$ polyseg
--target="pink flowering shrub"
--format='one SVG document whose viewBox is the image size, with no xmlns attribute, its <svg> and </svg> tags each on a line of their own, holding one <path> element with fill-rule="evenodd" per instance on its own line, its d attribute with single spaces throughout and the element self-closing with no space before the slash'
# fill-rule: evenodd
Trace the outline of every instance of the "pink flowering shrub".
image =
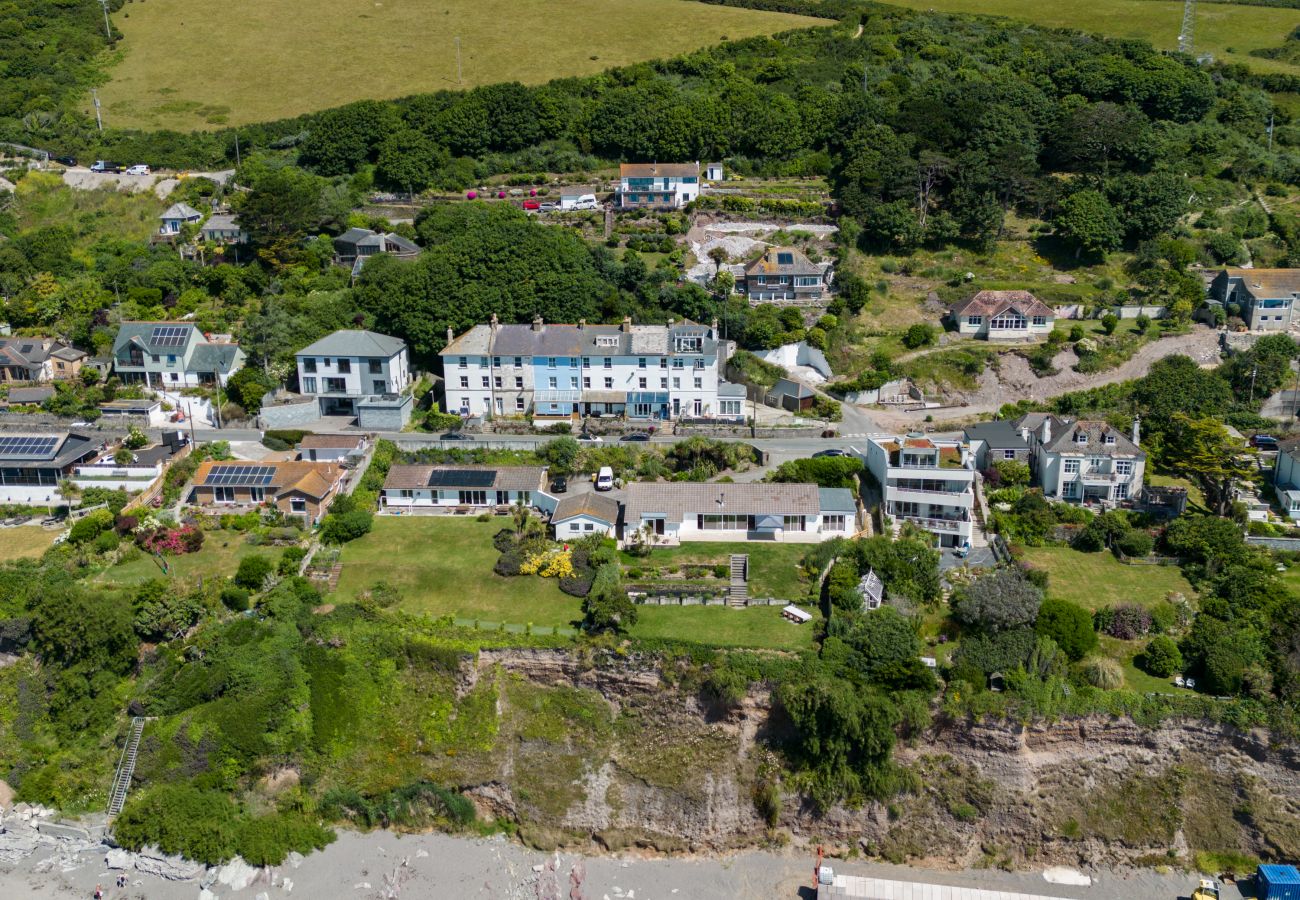
<svg viewBox="0 0 1300 900">
<path fill-rule="evenodd" d="M 196 552 L 201 549 L 204 541 L 204 532 L 196 526 L 187 524 L 174 528 L 162 528 L 137 535 L 137 542 L 145 551 L 166 555 L 180 555 Z"/>
</svg>

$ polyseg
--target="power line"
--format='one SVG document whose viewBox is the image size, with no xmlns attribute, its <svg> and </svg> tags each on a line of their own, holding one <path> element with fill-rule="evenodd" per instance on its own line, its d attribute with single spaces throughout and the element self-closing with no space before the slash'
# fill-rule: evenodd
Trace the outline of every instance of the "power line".
<svg viewBox="0 0 1300 900">
<path fill-rule="evenodd" d="M 1178 39 L 1178 48 L 1180 52 L 1191 55 L 1194 51 L 1195 0 L 1185 0 L 1182 24 Z"/>
</svg>

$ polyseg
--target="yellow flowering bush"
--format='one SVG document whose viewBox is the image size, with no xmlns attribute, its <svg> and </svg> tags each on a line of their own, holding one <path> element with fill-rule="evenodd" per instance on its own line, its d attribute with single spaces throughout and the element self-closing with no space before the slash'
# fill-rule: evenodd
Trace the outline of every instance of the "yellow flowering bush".
<svg viewBox="0 0 1300 900">
<path fill-rule="evenodd" d="M 546 578 L 565 578 L 574 576 L 574 570 L 570 551 L 553 550 L 529 556 L 520 566 L 520 574 L 531 575 L 536 574 Z"/>
</svg>

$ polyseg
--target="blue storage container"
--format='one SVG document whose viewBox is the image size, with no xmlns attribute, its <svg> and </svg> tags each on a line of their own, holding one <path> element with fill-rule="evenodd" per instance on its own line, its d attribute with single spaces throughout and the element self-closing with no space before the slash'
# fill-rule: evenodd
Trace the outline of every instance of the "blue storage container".
<svg viewBox="0 0 1300 900">
<path fill-rule="evenodd" d="M 1286 865 L 1260 865 L 1257 873 L 1256 886 L 1259 900 L 1300 900 L 1300 874 L 1294 866 Z"/>
</svg>

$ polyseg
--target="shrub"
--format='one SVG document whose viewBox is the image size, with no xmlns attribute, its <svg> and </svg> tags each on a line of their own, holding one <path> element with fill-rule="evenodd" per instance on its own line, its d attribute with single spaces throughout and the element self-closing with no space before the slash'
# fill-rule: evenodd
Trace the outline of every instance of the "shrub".
<svg viewBox="0 0 1300 900">
<path fill-rule="evenodd" d="M 513 548 L 517 541 L 517 536 L 514 528 L 503 528 L 496 533 L 493 537 L 493 544 L 495 549 L 499 552 L 505 552 Z"/>
<path fill-rule="evenodd" d="M 234 612 L 245 612 L 249 607 L 250 591 L 233 585 L 229 585 L 222 588 L 220 596 L 221 603 Z"/>
<path fill-rule="evenodd" d="M 499 555 L 494 567 L 494 572 L 499 575 L 506 576 L 517 576 L 521 574 L 521 570 L 524 560 L 523 554 L 517 550 L 510 550 Z"/>
<path fill-rule="evenodd" d="M 114 530 L 108 530 L 100 533 L 96 538 L 93 545 L 96 552 L 101 553 L 106 553 L 117 549 L 121 542 L 121 538 Z"/>
<path fill-rule="evenodd" d="M 277 573 L 282 576 L 297 574 L 300 563 L 306 557 L 307 549 L 300 546 L 292 546 L 284 549 L 277 566 Z"/>
<path fill-rule="evenodd" d="M 998 484 L 1008 486 L 1019 486 L 1028 485 L 1030 481 L 1030 471 L 1027 463 L 1017 460 L 1004 460 L 994 462 L 994 468 L 998 476 Z"/>
<path fill-rule="evenodd" d="M 1118 326 L 1120 320 L 1114 313 L 1107 313 L 1100 319 L 1104 330 L 1107 335 L 1112 335 Z"/>
<path fill-rule="evenodd" d="M 1151 628 L 1152 620 L 1150 612 L 1146 608 L 1133 604 L 1123 604 L 1113 607 L 1107 607 L 1097 611 L 1094 615 L 1094 623 L 1098 631 L 1122 640 L 1131 640 L 1148 633 Z"/>
<path fill-rule="evenodd" d="M 930 345 L 935 342 L 935 332 L 932 326 L 925 323 L 916 323 L 909 327 L 903 336 L 902 343 L 909 349 L 916 349 Z"/>
<path fill-rule="evenodd" d="M 993 633 L 1031 624 L 1036 620 L 1042 600 L 1042 591 L 1016 569 L 999 569 L 980 577 L 954 594 L 953 612 L 960 623 Z"/>
<path fill-rule="evenodd" d="M 1097 645 L 1097 638 L 1090 613 L 1079 605 L 1058 599 L 1046 599 L 1041 605 L 1035 628 L 1039 634 L 1052 638 L 1073 662 L 1080 660 Z"/>
<path fill-rule="evenodd" d="M 253 554 L 243 558 L 240 562 L 237 572 L 233 580 L 235 584 L 252 592 L 259 592 L 264 588 L 267 580 L 272 574 L 274 567 L 269 557 L 258 554 Z"/>
<path fill-rule="evenodd" d="M 320 534 L 323 542 L 334 544 L 343 544 L 364 536 L 371 530 L 373 523 L 373 514 L 365 509 L 352 509 L 341 513 L 329 513 L 322 522 Z"/>
<path fill-rule="evenodd" d="M 1183 665 L 1182 655 L 1177 645 L 1171 638 L 1162 635 L 1154 638 L 1148 643 L 1141 657 L 1140 662 L 1144 670 L 1155 676 L 1162 677 L 1168 677 L 1181 670 Z"/>
<path fill-rule="evenodd" d="M 1120 665 L 1114 660 L 1103 657 L 1094 657 L 1085 663 L 1082 672 L 1088 683 L 1095 687 L 1106 690 L 1115 690 L 1123 685 L 1123 674 Z"/>
<path fill-rule="evenodd" d="M 78 520 L 72 527 L 69 533 L 68 540 L 71 544 L 78 545 L 88 543 L 94 540 L 105 530 L 112 528 L 114 521 L 114 516 L 112 512 L 106 509 L 95 510 Z"/>
<path fill-rule="evenodd" d="M 1141 529 L 1131 529 L 1119 537 L 1115 544 L 1116 548 L 1126 556 L 1136 558 L 1146 557 L 1150 554 L 1154 546 L 1154 539 L 1150 533 Z"/>
</svg>

